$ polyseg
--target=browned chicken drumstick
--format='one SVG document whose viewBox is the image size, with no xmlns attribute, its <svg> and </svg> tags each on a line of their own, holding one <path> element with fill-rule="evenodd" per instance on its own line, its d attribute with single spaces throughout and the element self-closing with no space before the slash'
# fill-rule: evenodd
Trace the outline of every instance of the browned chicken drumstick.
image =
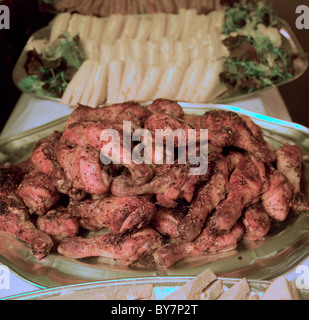
<svg viewBox="0 0 309 320">
<path fill-rule="evenodd" d="M 284 221 L 287 217 L 289 213 L 293 203 L 293 190 L 291 185 L 280 171 L 270 167 L 270 172 L 266 175 L 268 175 L 269 186 L 266 192 L 261 195 L 262 202 L 265 209 L 269 216 L 278 221 Z"/>
<path fill-rule="evenodd" d="M 154 216 L 152 220 L 151 219 L 151 224 L 154 228 L 156 230 L 161 234 L 165 236 L 168 236 L 172 238 L 177 238 L 178 234 L 177 229 L 185 214 L 186 208 L 182 205 L 177 206 L 179 207 L 173 208 L 158 207 Z"/>
<path fill-rule="evenodd" d="M 112 233 L 88 238 L 76 237 L 69 238 L 61 242 L 57 249 L 59 253 L 68 257 L 79 259 L 87 257 L 96 256 L 115 259 L 119 260 L 124 266 L 129 266 L 136 261 L 148 256 L 161 246 L 163 242 L 162 236 L 157 232 L 150 228 L 146 228 L 134 233 L 129 233 L 120 235 L 116 235 Z"/>
<path fill-rule="evenodd" d="M 69 125 L 63 134 L 60 141 L 69 145 L 72 147 L 81 146 L 83 147 L 90 146 L 101 152 L 101 158 L 102 156 L 102 148 L 110 143 L 109 136 L 106 136 L 106 140 L 102 139 L 102 132 L 107 132 L 103 130 L 110 129 L 117 131 L 119 134 L 119 143 L 114 145 L 114 152 L 119 155 L 119 159 L 115 159 L 113 155 L 108 153 L 104 153 L 104 157 L 110 159 L 112 163 L 118 160 L 120 164 L 128 168 L 130 172 L 135 184 L 141 185 L 148 181 L 153 176 L 153 172 L 150 166 L 144 163 L 137 164 L 133 161 L 131 151 L 123 143 L 122 126 L 96 121 L 86 121 L 82 122 L 77 122 Z M 125 162 L 124 159 L 128 159 Z"/>
<path fill-rule="evenodd" d="M 191 242 L 176 242 L 163 245 L 157 250 L 153 254 L 155 261 L 159 267 L 164 269 L 173 265 L 185 257 L 216 253 L 230 250 L 236 248 L 238 241 L 242 238 L 244 231 L 244 227 L 237 222 L 230 231 L 223 231 L 219 232 L 215 230 L 208 224 L 197 238 Z"/>
<path fill-rule="evenodd" d="M 164 166 L 165 170 L 161 173 L 157 173 L 150 181 L 142 185 L 135 185 L 131 178 L 124 175 L 120 175 L 113 179 L 110 190 L 112 194 L 119 196 L 132 195 L 156 194 L 157 204 L 165 207 L 172 208 L 177 206 L 177 201 L 184 198 L 190 203 L 193 197 L 196 185 L 207 177 L 207 173 L 204 175 L 190 175 L 190 165 L 178 165 L 170 165 Z"/>
<path fill-rule="evenodd" d="M 264 239 L 270 229 L 271 225 L 271 221 L 270 217 L 267 213 L 261 202 L 251 205 L 247 208 L 245 210 L 242 216 L 242 222 L 245 228 L 244 238 L 251 241 L 256 241 Z"/>
<path fill-rule="evenodd" d="M 67 209 L 63 207 L 59 207 L 56 209 L 54 209 L 46 213 L 45 215 L 38 217 L 36 224 L 39 230 L 47 234 L 52 238 L 54 242 L 59 242 L 69 237 L 77 236 L 80 228 L 78 222 L 77 218 L 71 216 Z"/>
<path fill-rule="evenodd" d="M 302 150 L 296 146 L 287 144 L 273 151 L 264 139 L 262 129 L 248 117 L 224 110 L 211 110 L 202 115 L 187 115 L 177 102 L 166 99 L 157 99 L 145 107 L 135 102 L 130 102 L 95 108 L 77 105 L 67 122 L 63 133 L 56 131 L 48 137 L 38 141 L 29 160 L 21 164 L 0 166 L 0 232 L 8 233 L 29 245 L 37 258 L 41 259 L 57 247 L 58 253 L 71 258 L 78 259 L 95 256 L 119 260 L 123 266 L 139 266 L 155 262 L 161 268 L 168 268 L 183 258 L 211 254 L 234 249 L 242 238 L 251 241 L 262 241 L 271 230 L 272 223 L 286 221 L 290 212 L 309 210 L 309 204 L 302 190 Z M 152 163 L 134 163 L 133 150 L 138 149 L 141 159 L 145 159 L 146 148 L 137 149 L 138 143 L 147 141 L 145 134 L 139 142 L 131 137 L 136 129 L 149 129 L 153 136 L 160 129 L 181 130 L 186 140 L 175 139 L 170 149 L 165 135 L 161 148 L 152 140 L 147 151 L 152 151 Z M 201 129 L 208 129 L 207 147 L 201 143 L 202 133 Z M 111 131 L 120 139 L 112 145 Z M 116 6 L 109 4 L 107 9 L 112 12 Z M 125 143 L 123 137 L 130 138 L 130 143 Z M 175 156 L 172 162 L 167 161 L 171 155 Z M 195 171 L 204 165 L 205 171 Z M 198 133 L 195 137 L 190 136 L 191 132 Z M 186 163 L 182 158 L 184 149 Z M 208 149 L 207 158 L 202 158 Z M 81 0 L 79 6 L 87 1 Z M 89 6 L 83 8 L 88 12 Z"/>
<path fill-rule="evenodd" d="M 257 158 L 264 162 L 269 162 L 275 160 L 275 155 L 264 140 L 261 130 L 257 129 L 256 125 L 249 117 L 242 117 L 233 112 L 221 110 L 212 110 L 207 112 L 201 116 L 188 116 L 184 119 L 194 127 L 199 128 L 208 129 L 209 140 L 214 144 L 220 146 L 233 146 L 253 154 Z"/>
<path fill-rule="evenodd" d="M 53 184 L 52 179 L 47 175 L 37 170 L 33 170 L 24 177 L 19 186 L 17 190 L 17 195 L 21 198 L 28 209 L 30 213 L 34 213 L 40 216 L 44 214 L 59 202 L 60 198 L 60 195 Z"/>
<path fill-rule="evenodd" d="M 302 157 L 302 152 L 299 146 L 286 144 L 285 146 L 279 148 L 275 151 L 277 158 L 276 162 L 278 171 L 280 171 L 286 178 L 292 186 L 295 193 L 301 192 Z"/>
<path fill-rule="evenodd" d="M 299 147 L 295 145 L 285 144 L 283 147 L 279 148 L 275 151 L 277 158 L 277 163 L 276 161 L 277 168 L 285 177 L 288 181 L 293 189 L 294 195 L 292 209 L 297 212 L 305 211 L 309 211 L 309 204 L 308 200 L 304 194 L 302 188 L 301 181 L 302 183 L 302 163 L 303 159 L 302 155 L 302 151 Z"/>
<path fill-rule="evenodd" d="M 52 179 L 53 183 L 60 194 L 61 193 L 66 194 L 75 199 L 81 199 L 85 197 L 85 192 L 81 190 L 74 188 L 71 181 L 67 177 L 63 169 L 58 162 L 57 157 L 57 151 L 59 147 L 60 143 L 61 133 L 56 131 L 47 138 L 39 140 L 35 146 L 33 152 L 31 156 L 31 160 L 35 168 L 41 172 L 47 175 Z"/>
<path fill-rule="evenodd" d="M 151 104 L 147 106 L 147 110 L 148 110 L 152 113 L 164 113 L 174 118 L 178 119 L 182 119 L 184 116 L 184 112 L 180 105 L 175 101 L 174 101 L 167 99 L 163 99 L 159 98 L 159 99 L 154 100 Z"/>
<path fill-rule="evenodd" d="M 152 134 L 152 136 L 158 138 L 161 130 L 162 135 L 163 139 L 162 138 L 164 144 L 167 144 L 168 135 L 163 137 L 164 132 L 169 132 L 165 130 L 169 130 L 173 133 L 179 132 L 180 140 L 173 136 L 170 137 L 175 138 L 171 142 L 176 147 L 179 145 L 186 145 L 189 139 L 188 137 L 189 135 L 188 130 L 193 128 L 190 125 L 165 113 L 155 113 L 148 117 L 145 123 L 145 129 L 149 130 Z M 181 135 L 181 134 L 183 134 L 183 139 Z"/>
<path fill-rule="evenodd" d="M 210 217 L 213 228 L 220 230 L 230 230 L 240 217 L 244 208 L 268 189 L 268 184 L 266 176 L 266 172 L 264 163 L 258 160 L 253 156 L 247 156 L 239 162 L 231 176 L 229 182 L 229 192 L 226 199 L 218 205 L 214 214 Z"/>
<path fill-rule="evenodd" d="M 20 199 L 19 199 L 14 195 L 8 195 L 4 196 L 0 196 L 0 232 L 4 232 L 9 234 L 23 241 L 29 245 L 32 249 L 34 256 L 41 260 L 44 257 L 49 254 L 53 246 L 53 242 L 51 238 L 45 233 L 36 228 L 34 224 L 30 221 L 29 214 L 26 208 Z"/>
<path fill-rule="evenodd" d="M 55 131 L 54 133 L 45 139 L 42 139 L 37 142 L 34 148 L 31 156 L 31 160 L 35 167 L 40 171 L 51 177 L 54 176 L 59 179 L 65 179 L 64 174 L 56 160 L 55 151 L 59 145 L 60 139 L 62 135 L 59 131 Z"/>
<path fill-rule="evenodd" d="M 142 126 L 145 120 L 151 113 L 146 108 L 142 107 L 139 103 L 135 102 L 127 102 L 120 104 L 115 104 L 108 106 L 93 108 L 86 106 L 78 106 L 72 111 L 71 115 L 66 124 L 66 128 L 68 128 L 70 124 L 77 122 L 92 121 L 96 122 L 96 121 L 109 123 L 112 124 L 121 124 L 125 121 L 130 121 L 134 123 Z"/>
<path fill-rule="evenodd" d="M 108 196 L 104 198 L 95 200 L 85 200 L 81 202 L 72 203 L 68 206 L 68 210 L 71 214 L 73 216 L 79 219 L 79 224 L 84 228 L 90 230 L 97 230 L 106 227 L 113 233 L 122 233 L 139 229 L 149 224 L 155 213 L 156 209 L 154 204 L 145 197 L 141 196 L 130 196 L 122 197 Z"/>
<path fill-rule="evenodd" d="M 71 148 L 65 145 L 61 145 L 57 150 L 57 159 L 64 171 L 68 180 L 71 182 L 73 187 L 84 191 L 90 194 L 99 196 L 108 192 L 111 180 L 108 170 L 108 167 L 103 165 L 100 161 L 100 155 L 99 151 L 90 146 L 86 147 L 79 147 Z"/>
<path fill-rule="evenodd" d="M 32 162 L 28 160 L 19 164 L 5 165 L 0 165 L 0 195 L 4 195 L 9 194 L 16 192 L 17 189 L 20 183 L 26 174 L 30 172 L 33 167 Z"/>
<path fill-rule="evenodd" d="M 216 164 L 213 175 L 208 182 L 198 190 L 195 200 L 192 203 L 190 207 L 188 212 L 179 224 L 178 227 L 178 234 L 181 239 L 188 241 L 192 241 L 198 236 L 201 231 L 208 216 L 217 206 L 225 197 L 228 191 L 229 165 L 228 161 L 224 159 L 219 159 Z"/>
</svg>

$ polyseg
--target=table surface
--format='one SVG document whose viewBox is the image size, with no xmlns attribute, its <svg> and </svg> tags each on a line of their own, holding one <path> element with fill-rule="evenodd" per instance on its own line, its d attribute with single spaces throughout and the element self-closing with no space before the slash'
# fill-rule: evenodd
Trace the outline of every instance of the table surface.
<svg viewBox="0 0 309 320">
<path fill-rule="evenodd" d="M 72 112 L 72 108 L 68 106 L 64 106 L 56 102 L 38 99 L 26 94 L 22 94 L 17 104 L 1 133 L 0 138 L 5 138 L 16 133 L 35 127 L 69 114 Z M 242 100 L 231 103 L 234 106 L 279 119 L 287 121 L 291 121 L 291 117 L 285 104 L 277 88 L 273 88 L 253 96 L 250 99 Z M 20 278 L 5 267 L 0 265 L 0 275 L 6 276 L 6 286 L 0 281 L 0 298 L 7 297 L 13 295 L 30 292 L 42 289 Z M 290 280 L 296 281 L 301 275 L 303 284 L 309 289 L 309 263 L 309 257 L 301 261 L 284 275 Z"/>
</svg>

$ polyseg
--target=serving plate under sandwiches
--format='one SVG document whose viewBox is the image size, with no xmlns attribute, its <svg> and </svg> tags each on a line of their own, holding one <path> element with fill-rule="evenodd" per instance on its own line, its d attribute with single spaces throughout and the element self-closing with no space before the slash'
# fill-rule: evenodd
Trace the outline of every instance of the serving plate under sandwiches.
<svg viewBox="0 0 309 320">
<path fill-rule="evenodd" d="M 282 37 L 285 49 L 296 58 L 293 59 L 294 75 L 287 80 L 280 82 L 273 86 L 277 87 L 291 82 L 302 76 L 308 68 L 308 58 L 303 49 L 289 25 L 283 20 L 279 18 L 278 21 L 278 25 L 279 31 Z M 24 65 L 27 58 L 27 52 L 35 40 L 47 40 L 50 38 L 51 30 L 51 26 L 49 25 L 35 32 L 28 40 L 13 70 L 13 80 L 15 84 L 21 91 L 42 99 L 47 99 L 60 102 L 61 98 L 54 97 L 48 94 L 36 93 L 29 91 L 25 91 L 25 89 L 19 86 L 20 81 L 24 79 L 28 76 L 25 70 Z M 268 86 L 262 89 L 258 89 L 247 92 L 232 90 L 224 90 L 224 92 L 214 96 L 214 98 L 210 98 L 210 101 L 205 101 L 205 103 L 229 103 L 233 101 L 250 97 L 252 95 L 269 89 L 272 86 Z M 217 88 L 221 93 L 221 88 Z M 191 103 L 195 101 L 187 101 Z M 220 81 L 218 81 L 219 85 Z"/>
<path fill-rule="evenodd" d="M 133 288 L 137 286 L 152 286 L 151 295 L 144 300 L 163 300 L 171 294 L 193 279 L 193 277 L 178 276 L 174 277 L 171 277 L 155 277 L 133 278 L 114 280 L 96 281 L 96 282 L 65 286 L 40 290 L 23 294 L 14 295 L 3 299 L 4 300 L 103 300 L 106 296 L 106 292 L 116 290 L 119 288 Z M 258 280 L 248 280 L 250 291 L 248 295 L 248 299 L 260 299 L 272 282 L 268 281 Z M 240 279 L 227 278 L 223 277 L 217 278 L 222 281 L 223 290 L 226 291 L 240 281 Z M 309 300 L 309 294 L 308 290 L 298 289 L 298 295 L 300 300 Z M 122 299 L 115 299 L 107 298 L 110 300 L 124 300 Z"/>
<path fill-rule="evenodd" d="M 33 256 L 30 248 L 22 242 L 7 234 L 0 234 L 0 263 L 6 266 L 15 274 L 36 286 L 47 288 L 103 280 L 143 277 L 194 276 L 202 272 L 207 267 L 211 268 L 218 276 L 235 278 L 246 277 L 250 279 L 269 280 L 287 271 L 308 254 L 309 232 L 309 211 L 296 215 L 291 214 L 286 222 L 274 225 L 264 241 L 252 242 L 241 240 L 236 249 L 222 253 L 186 258 L 169 268 L 165 270 L 154 267 L 150 269 L 140 268 L 127 269 L 111 260 L 94 257 L 77 260 L 72 259 L 53 253 L 39 261 Z M 309 182 L 309 129 L 303 126 L 262 115 L 227 105 L 182 103 L 181 105 L 186 113 L 203 114 L 208 110 L 221 109 L 247 115 L 263 129 L 265 138 L 275 150 L 285 143 L 296 144 L 303 150 L 304 170 L 305 180 Z M 55 130 L 63 131 L 68 116 L 27 131 L 0 140 L 0 160 L 2 164 L 20 162 L 27 159 L 32 152 L 34 144 L 40 139 L 47 137 Z M 304 186 L 304 193 L 309 196 L 309 186 Z"/>
</svg>

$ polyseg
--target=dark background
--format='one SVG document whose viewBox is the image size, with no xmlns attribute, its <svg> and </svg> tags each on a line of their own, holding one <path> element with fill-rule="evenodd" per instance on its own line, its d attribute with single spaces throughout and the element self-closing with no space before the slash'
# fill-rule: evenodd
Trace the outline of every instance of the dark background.
<svg viewBox="0 0 309 320">
<path fill-rule="evenodd" d="M 297 123 L 302 124 L 309 127 L 309 69 L 307 69 L 306 73 L 300 78 L 289 84 L 279 87 L 280 92 L 287 106 L 293 121 Z M 309 29 L 298 30 L 295 25 L 295 21 L 299 15 L 295 13 L 295 11 L 298 5 L 307 5 L 309 8 L 309 0 L 268 0 L 272 3 L 274 11 L 282 18 L 289 23 L 289 24 L 306 53 L 309 53 Z"/>
<path fill-rule="evenodd" d="M 52 17 L 49 13 L 40 10 L 37 0 L 0 0 L 0 4 L 7 5 L 10 9 L 10 30 L 0 29 L 0 108 L 1 112 L 0 121 L 0 131 L 1 131 L 12 111 L 20 95 L 20 91 L 15 86 L 12 81 L 12 71 L 17 60 L 27 40 L 33 32 L 47 24 Z M 279 89 L 294 122 L 304 125 L 309 127 L 309 69 L 301 78 L 291 83 L 281 86 Z M 295 12 L 298 5 L 307 5 L 309 8 L 309 0 L 269 0 L 278 16 L 287 21 L 295 33 L 305 52 L 309 53 L 309 29 L 298 30 L 294 24 L 298 16 Z"/>
</svg>

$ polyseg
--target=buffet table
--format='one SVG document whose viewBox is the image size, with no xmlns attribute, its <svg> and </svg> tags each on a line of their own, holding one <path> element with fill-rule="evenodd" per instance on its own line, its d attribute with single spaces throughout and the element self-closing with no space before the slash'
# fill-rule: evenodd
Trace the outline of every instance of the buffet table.
<svg viewBox="0 0 309 320">
<path fill-rule="evenodd" d="M 73 111 L 72 107 L 63 105 L 54 101 L 38 99 L 27 94 L 22 94 L 4 128 L 1 133 L 0 138 L 4 138 L 13 134 L 30 129 L 69 114 Z M 253 112 L 288 121 L 291 121 L 291 118 L 284 102 L 277 88 L 273 88 L 259 94 L 253 95 L 248 99 L 235 101 L 231 105 L 249 110 Z"/>
<path fill-rule="evenodd" d="M 1 140 L 13 134 L 24 131 L 43 124 L 69 114 L 72 112 L 72 107 L 62 105 L 54 101 L 51 101 L 38 99 L 26 94 L 22 94 L 18 102 L 4 128 L 0 136 Z M 274 88 L 252 96 L 248 99 L 233 102 L 231 105 L 251 111 L 287 121 L 291 121 L 291 118 L 284 102 L 277 88 Z M 0 287 L 0 298 L 22 293 L 24 293 L 40 289 L 11 272 L 1 265 L 0 273 L 5 280 L 7 285 L 3 285 L 4 281 Z M 309 257 L 304 260 L 298 262 L 298 266 L 295 266 L 285 274 L 288 280 L 296 280 L 301 278 L 302 283 L 309 288 Z"/>
</svg>

